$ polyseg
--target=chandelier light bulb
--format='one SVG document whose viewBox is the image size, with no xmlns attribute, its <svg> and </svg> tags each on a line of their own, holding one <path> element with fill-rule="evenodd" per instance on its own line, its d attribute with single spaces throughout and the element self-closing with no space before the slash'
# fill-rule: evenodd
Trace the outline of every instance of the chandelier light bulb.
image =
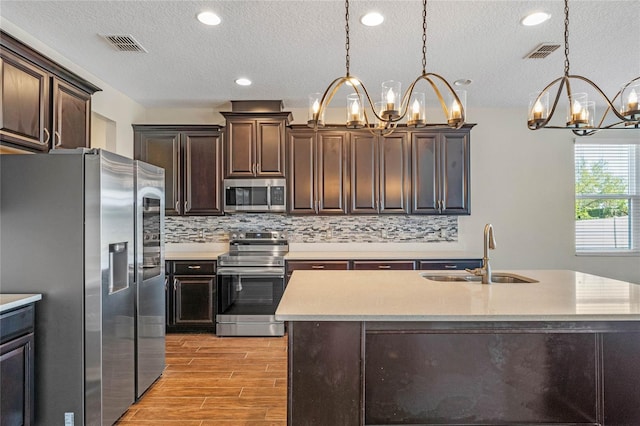
<svg viewBox="0 0 640 426">
<path fill-rule="evenodd" d="M 628 97 L 628 110 L 632 111 L 633 110 L 637 110 L 638 108 L 638 97 L 636 92 L 635 89 L 632 89 Z"/>
<path fill-rule="evenodd" d="M 533 109 L 534 114 L 533 118 L 536 119 L 540 119 L 542 118 L 543 108 L 542 103 L 539 101 L 541 100 L 537 100 L 534 106 L 534 111 Z"/>
<path fill-rule="evenodd" d="M 573 114 L 579 114 L 581 111 L 582 107 L 579 101 L 578 100 L 574 100 L 572 110 Z"/>
<path fill-rule="evenodd" d="M 315 114 L 317 114 L 319 110 L 319 103 L 317 99 L 314 102 L 312 107 L 314 115 Z"/>
</svg>

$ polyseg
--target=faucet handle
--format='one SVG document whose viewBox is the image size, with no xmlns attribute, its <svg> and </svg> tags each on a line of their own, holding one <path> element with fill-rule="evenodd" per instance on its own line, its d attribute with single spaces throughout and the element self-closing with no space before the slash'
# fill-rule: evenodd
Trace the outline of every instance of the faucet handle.
<svg viewBox="0 0 640 426">
<path fill-rule="evenodd" d="M 486 274 L 486 271 L 482 268 L 477 268 L 473 269 L 465 268 L 465 271 L 472 274 L 477 276 L 481 276 Z"/>
</svg>

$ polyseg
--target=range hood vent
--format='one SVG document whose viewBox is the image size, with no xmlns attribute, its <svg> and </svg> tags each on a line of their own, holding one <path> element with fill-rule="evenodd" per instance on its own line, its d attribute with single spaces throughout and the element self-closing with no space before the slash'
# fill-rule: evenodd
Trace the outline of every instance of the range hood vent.
<svg viewBox="0 0 640 426">
<path fill-rule="evenodd" d="M 112 46 L 118 51 L 131 52 L 138 52 L 147 53 L 147 50 L 131 35 L 103 35 L 102 37 Z"/>
<path fill-rule="evenodd" d="M 535 49 L 525 56 L 525 59 L 542 59 L 548 56 L 560 47 L 560 44 L 557 44 L 548 42 L 538 45 Z"/>
</svg>

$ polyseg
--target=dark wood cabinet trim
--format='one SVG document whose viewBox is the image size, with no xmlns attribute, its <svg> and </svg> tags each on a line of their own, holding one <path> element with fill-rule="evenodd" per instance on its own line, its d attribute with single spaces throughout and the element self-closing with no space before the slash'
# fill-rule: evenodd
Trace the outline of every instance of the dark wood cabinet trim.
<svg viewBox="0 0 640 426">
<path fill-rule="evenodd" d="M 55 62 L 46 56 L 35 50 L 4 31 L 0 30 L 0 44 L 2 48 L 5 48 L 28 60 L 39 67 L 57 76 L 68 83 L 87 93 L 92 94 L 101 90 L 99 87 L 80 77 L 66 68 Z"/>
</svg>

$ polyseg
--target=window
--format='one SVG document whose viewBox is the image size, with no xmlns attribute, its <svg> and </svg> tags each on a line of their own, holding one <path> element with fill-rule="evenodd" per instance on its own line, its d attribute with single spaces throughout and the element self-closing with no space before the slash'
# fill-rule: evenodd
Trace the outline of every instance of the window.
<svg viewBox="0 0 640 426">
<path fill-rule="evenodd" d="M 617 140 L 592 139 L 585 142 L 575 142 L 575 241 L 577 254 L 602 253 L 628 253 L 640 251 L 640 144 L 633 141 Z"/>
</svg>

